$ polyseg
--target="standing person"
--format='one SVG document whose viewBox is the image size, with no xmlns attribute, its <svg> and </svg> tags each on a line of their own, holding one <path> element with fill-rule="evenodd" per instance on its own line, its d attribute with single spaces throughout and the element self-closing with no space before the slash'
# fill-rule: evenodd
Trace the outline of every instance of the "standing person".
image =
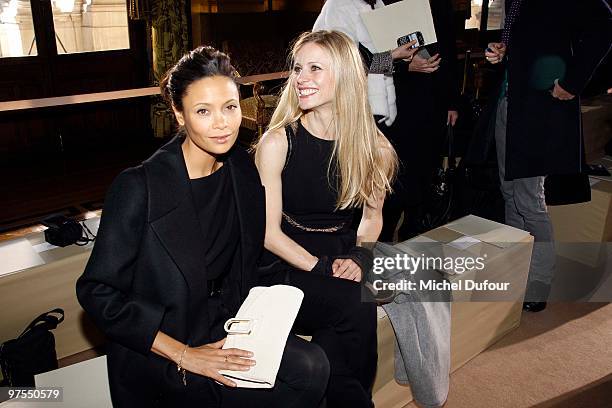
<svg viewBox="0 0 612 408">
<path fill-rule="evenodd" d="M 362 12 L 383 7 L 399 0 L 327 0 L 314 25 L 314 29 L 333 29 L 343 31 L 359 44 L 368 69 L 369 101 L 380 128 L 393 144 L 401 162 L 399 174 L 393 188 L 393 192 L 385 202 L 383 213 L 384 223 L 380 241 L 391 241 L 401 215 L 405 215 L 397 235 L 401 241 L 423 232 L 424 228 L 422 220 L 427 208 L 433 174 L 440 160 L 440 151 L 447 124 L 454 126 L 457 120 L 458 88 L 456 77 L 456 53 L 453 10 L 451 0 L 431 0 L 430 5 L 438 42 L 428 47 L 429 53 L 410 48 L 414 42 L 392 50 L 376 50 L 360 17 Z"/>
<path fill-rule="evenodd" d="M 287 341 L 275 386 L 272 390 L 238 389 L 233 381 L 218 372 L 224 369 L 246 371 L 256 363 L 257 357 L 247 350 L 222 349 L 225 339 L 223 326 L 227 318 L 233 317 L 256 280 L 255 267 L 263 246 L 265 221 L 264 194 L 256 169 L 248 155 L 235 144 L 242 117 L 235 71 L 226 55 L 208 47 L 199 47 L 182 57 L 161 82 L 161 90 L 173 110 L 180 127 L 179 134 L 141 165 L 125 170 L 114 181 L 108 193 L 95 245 L 86 268 L 76 285 L 79 302 L 97 325 L 108 337 L 108 367 L 111 395 L 114 407 L 280 407 L 317 407 L 326 389 L 329 367 L 325 354 L 317 345 L 290 335 Z"/>
<path fill-rule="evenodd" d="M 502 193 L 505 201 L 506 224 L 531 232 L 535 238 L 524 310 L 536 312 L 545 308 L 554 273 L 555 259 L 552 225 L 547 212 L 544 193 L 544 180 L 547 175 L 581 173 L 584 168 L 584 159 L 579 96 L 597 67 L 610 50 L 612 34 L 612 12 L 605 0 L 549 0 L 533 1 L 514 0 L 506 2 L 506 16 L 501 42 L 490 44 L 484 56 L 492 64 L 504 63 L 504 79 L 497 102 L 495 125 L 495 137 Z"/>
<path fill-rule="evenodd" d="M 256 144 L 256 162 L 266 193 L 266 225 L 265 248 L 261 271 L 270 282 L 286 282 L 303 290 L 306 295 L 296 321 L 296 328 L 314 336 L 312 340 L 324 349 L 330 362 L 331 372 L 327 395 L 327 407 L 373 407 L 371 391 L 377 364 L 376 307 L 370 296 L 363 299 L 361 280 L 371 267 L 372 255 L 362 244 L 376 241 L 382 226 L 382 206 L 395 172 L 397 161 L 394 150 L 374 122 L 368 102 L 365 71 L 357 47 L 349 37 L 338 31 L 317 31 L 299 36 L 292 49 L 292 73 L 283 91 L 268 130 Z M 358 231 L 351 228 L 354 208 L 364 208 Z M 331 318 L 342 323 L 331 326 L 326 322 Z"/>
</svg>

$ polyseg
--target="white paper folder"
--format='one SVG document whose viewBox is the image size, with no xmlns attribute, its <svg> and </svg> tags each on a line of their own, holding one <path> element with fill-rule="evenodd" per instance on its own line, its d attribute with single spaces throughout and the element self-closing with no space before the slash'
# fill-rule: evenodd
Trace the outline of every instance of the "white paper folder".
<svg viewBox="0 0 612 408">
<path fill-rule="evenodd" d="M 411 33 L 418 31 L 422 33 L 426 46 L 437 41 L 429 0 L 404 0 L 399 2 L 380 8 L 374 10 L 361 12 L 361 18 L 365 25 L 376 48 L 376 52 L 381 52 L 397 48 L 397 39 Z"/>
</svg>

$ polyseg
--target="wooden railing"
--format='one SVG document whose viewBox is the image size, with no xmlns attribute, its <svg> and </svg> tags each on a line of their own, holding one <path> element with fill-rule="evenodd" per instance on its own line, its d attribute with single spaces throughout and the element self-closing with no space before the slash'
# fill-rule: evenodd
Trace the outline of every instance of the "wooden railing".
<svg viewBox="0 0 612 408">
<path fill-rule="evenodd" d="M 10 101 L 0 102 L 0 112 L 53 107 L 67 105 L 87 103 L 108 101 L 139 97 L 159 95 L 160 91 L 159 87 L 148 87 L 141 88 L 104 92 L 81 94 L 53 97 L 23 100 Z M 287 78 L 289 73 L 285 71 L 281 72 L 270 73 L 241 77 L 237 80 L 240 84 L 257 86 L 262 82 L 272 80 Z"/>
<path fill-rule="evenodd" d="M 0 112 L 42 108 L 85 103 L 100 102 L 116 100 L 139 97 L 159 95 L 160 93 L 159 87 L 146 87 L 141 88 L 104 92 L 82 94 L 43 98 L 11 101 L 0 102 Z M 289 74 L 287 70 L 277 72 L 253 75 L 238 78 L 239 83 L 245 85 L 252 85 L 254 96 L 258 101 L 258 108 L 262 106 L 263 101 L 259 98 L 262 82 L 287 78 Z M 472 52 L 471 58 L 476 59 L 485 57 L 482 52 Z M 463 60 L 467 55 L 462 53 L 457 56 L 459 60 Z"/>
</svg>

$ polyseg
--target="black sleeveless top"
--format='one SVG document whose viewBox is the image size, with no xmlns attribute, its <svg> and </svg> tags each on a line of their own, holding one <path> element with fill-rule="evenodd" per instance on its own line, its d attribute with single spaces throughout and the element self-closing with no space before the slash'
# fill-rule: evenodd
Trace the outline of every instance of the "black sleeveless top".
<svg viewBox="0 0 612 408">
<path fill-rule="evenodd" d="M 288 149 L 286 161 L 281 177 L 282 183 L 283 214 L 281 226 L 282 231 L 316 257 L 343 255 L 356 244 L 356 232 L 352 227 L 354 209 L 336 210 L 338 177 L 335 163 L 332 163 L 328 176 L 328 168 L 333 150 L 334 141 L 321 139 L 311 134 L 298 121 L 295 133 L 291 126 L 285 128 L 288 141 Z M 280 258 L 266 250 L 261 264 L 266 265 Z"/>
</svg>

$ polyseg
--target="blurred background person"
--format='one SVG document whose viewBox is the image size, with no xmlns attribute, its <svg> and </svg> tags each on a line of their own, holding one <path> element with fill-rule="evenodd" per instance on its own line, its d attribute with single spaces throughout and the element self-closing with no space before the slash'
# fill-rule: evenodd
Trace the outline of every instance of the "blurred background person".
<svg viewBox="0 0 612 408">
<path fill-rule="evenodd" d="M 505 219 L 507 224 L 530 232 L 535 238 L 524 310 L 536 312 L 545 308 L 554 273 L 555 257 L 552 226 L 545 203 L 544 184 L 545 176 L 579 174 L 585 171 L 584 144 L 581 125 L 580 96 L 594 72 L 610 50 L 612 38 L 612 12 L 609 4 L 602 0 L 586 0 L 579 2 L 568 0 L 545 0 L 534 2 L 519 0 L 506 1 L 506 16 L 501 41 L 489 44 L 484 56 L 492 64 L 503 63 L 503 82 L 498 92 L 494 131 L 502 193 L 505 201 Z"/>
</svg>

